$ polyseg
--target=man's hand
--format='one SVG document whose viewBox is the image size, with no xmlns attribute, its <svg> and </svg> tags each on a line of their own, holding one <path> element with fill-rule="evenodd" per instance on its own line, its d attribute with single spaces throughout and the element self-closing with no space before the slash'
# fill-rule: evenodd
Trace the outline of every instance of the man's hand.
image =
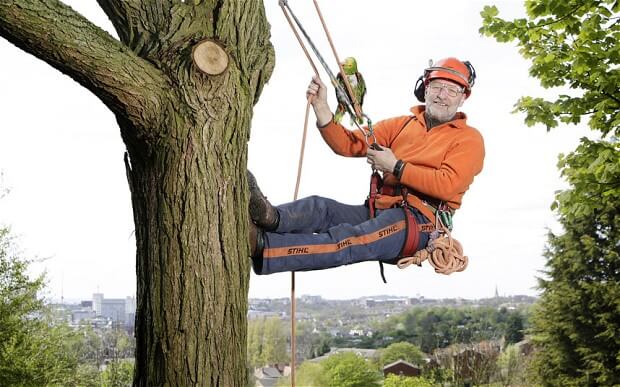
<svg viewBox="0 0 620 387">
<path fill-rule="evenodd" d="M 382 150 L 375 150 L 371 148 L 367 148 L 367 162 L 372 165 L 376 169 L 383 172 L 387 172 L 392 173 L 396 164 L 398 160 L 393 153 L 390 148 L 384 147 L 377 144 Z"/>
<path fill-rule="evenodd" d="M 306 96 L 312 105 L 317 119 L 317 125 L 321 127 L 327 125 L 332 118 L 332 114 L 327 102 L 327 88 L 317 76 L 314 76 L 311 81 L 306 92 Z"/>
</svg>

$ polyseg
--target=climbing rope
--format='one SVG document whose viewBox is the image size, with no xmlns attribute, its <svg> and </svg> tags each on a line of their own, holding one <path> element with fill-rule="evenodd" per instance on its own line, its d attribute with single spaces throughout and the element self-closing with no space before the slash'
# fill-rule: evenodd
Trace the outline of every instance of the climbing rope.
<svg viewBox="0 0 620 387">
<path fill-rule="evenodd" d="M 437 213 L 436 218 L 435 231 L 432 232 L 426 248 L 418 251 L 413 256 L 401 258 L 397 263 L 398 268 L 403 269 L 413 264 L 420 266 L 423 261 L 427 260 L 437 273 L 448 275 L 453 273 L 462 271 L 467 267 L 468 261 L 468 257 L 463 255 L 463 249 L 461 244 L 451 236 L 450 230 L 444 223 L 441 216 Z"/>
<path fill-rule="evenodd" d="M 353 120 L 358 129 L 364 134 L 366 143 L 369 147 L 376 142 L 372 121 L 361 109 L 352 90 L 349 80 L 343 76 L 343 81 L 348 92 L 348 94 L 342 87 L 312 40 L 286 0 L 279 0 L 279 4 L 305 53 L 314 70 L 316 75 L 319 76 L 316 68 L 306 48 L 293 24 L 293 21 L 308 43 L 308 44 L 327 74 L 332 84 L 336 89 L 338 94 L 342 97 L 345 107 L 350 115 L 354 117 L 366 119 L 368 130 L 366 130 L 355 120 Z M 314 0 L 314 4 L 339 67 L 341 74 L 345 74 L 341 63 L 321 12 L 317 1 Z"/>
<path fill-rule="evenodd" d="M 316 76 L 320 78 L 318 72 L 317 68 L 312 59 L 293 23 L 293 20 L 298 28 L 304 36 L 315 55 L 328 75 L 332 84 L 343 97 L 347 111 L 353 116 L 357 118 L 365 117 L 369 130 L 365 130 L 354 120 L 356 126 L 361 130 L 365 137 L 366 142 L 369 147 L 376 142 L 372 122 L 369 117 L 364 114 L 359 106 L 347 77 L 344 77 L 344 82 L 349 94 L 344 91 L 329 67 L 294 13 L 291 9 L 287 0 L 279 0 L 279 4 L 286 18 L 309 62 L 313 69 Z M 296 308 L 295 285 L 295 274 L 294 270 L 291 274 L 291 387 L 295 387 L 296 340 Z M 310 102 L 310 98 L 308 98 L 306 108 L 302 140 L 294 198 L 296 201 L 298 194 L 303 162 L 309 116 Z M 314 0 L 315 7 L 318 13 L 342 74 L 344 73 L 325 23 L 316 0 Z M 349 99 L 350 94 L 353 100 Z"/>
<path fill-rule="evenodd" d="M 348 94 L 343 97 L 349 97 L 350 95 L 355 117 L 361 119 L 363 115 L 361 108 L 357 100 L 356 96 L 351 87 L 350 83 L 345 75 L 342 63 L 339 58 L 332 39 L 320 9 L 317 1 L 313 0 L 314 5 L 320 20 L 333 53 L 340 71 L 343 76 L 343 80 L 345 84 Z"/>
<path fill-rule="evenodd" d="M 291 386 L 295 387 L 296 353 L 296 301 L 295 288 L 296 282 L 295 273 L 293 270 L 291 273 L 291 334 Z M 310 107 L 310 98 L 308 98 L 306 107 L 301 146 L 296 182 L 293 200 L 297 201 L 304 158 Z M 308 60 L 316 76 L 319 77 L 319 73 L 302 40 L 294 26 L 289 15 L 286 10 L 287 2 L 283 0 L 280 0 L 279 4 L 296 38 Z"/>
</svg>

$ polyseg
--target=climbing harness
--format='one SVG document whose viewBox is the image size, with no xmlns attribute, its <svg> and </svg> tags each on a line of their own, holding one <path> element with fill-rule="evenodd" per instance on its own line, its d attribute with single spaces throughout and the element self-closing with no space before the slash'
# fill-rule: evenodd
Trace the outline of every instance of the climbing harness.
<svg viewBox="0 0 620 387">
<path fill-rule="evenodd" d="M 405 213 L 406 235 L 404 244 L 399 255 L 400 259 L 397 262 L 397 267 L 403 269 L 413 264 L 420 266 L 423 261 L 427 260 L 437 273 L 446 275 L 462 271 L 467 267 L 468 257 L 463 255 L 462 245 L 451 236 L 452 222 L 452 211 L 443 201 L 436 206 L 428 202 L 423 202 L 429 207 L 434 209 L 435 224 L 427 224 L 419 225 L 407 200 L 410 190 L 402 184 L 396 187 L 390 186 L 383 186 L 383 181 L 378 172 L 374 171 L 371 176 L 370 191 L 367 201 L 370 219 L 374 217 L 376 212 L 375 200 L 379 194 L 387 194 L 391 196 L 396 196 L 389 193 L 401 192 L 402 200 L 394 206 L 401 207 Z M 429 241 L 424 249 L 416 251 L 419 243 L 419 233 L 424 230 L 430 231 Z M 383 282 L 387 283 L 384 272 L 383 262 L 379 261 L 381 275 Z"/>
<path fill-rule="evenodd" d="M 434 199 L 400 184 L 395 186 L 391 185 L 384 185 L 382 177 L 374 168 L 370 180 L 370 190 L 366 201 L 369 211 L 369 217 L 374 218 L 376 214 L 376 207 L 375 202 L 378 195 L 401 196 L 402 200 L 396 205 L 402 208 L 405 214 L 406 234 L 405 241 L 397 262 L 397 267 L 403 269 L 412 264 L 420 266 L 424 260 L 428 260 L 437 273 L 448 274 L 458 271 L 463 271 L 467 266 L 468 258 L 464 256 L 461 244 L 451 236 L 453 211 L 445 202 Z M 419 225 L 407 200 L 408 194 L 412 194 L 421 199 L 424 205 L 431 209 L 435 216 L 435 225 L 427 224 Z M 419 241 L 419 232 L 425 230 L 430 232 L 429 242 L 425 248 L 416 252 Z M 403 125 L 398 133 L 400 134 L 416 117 L 412 115 Z M 381 278 L 386 284 L 383 261 L 379 261 Z"/>
</svg>

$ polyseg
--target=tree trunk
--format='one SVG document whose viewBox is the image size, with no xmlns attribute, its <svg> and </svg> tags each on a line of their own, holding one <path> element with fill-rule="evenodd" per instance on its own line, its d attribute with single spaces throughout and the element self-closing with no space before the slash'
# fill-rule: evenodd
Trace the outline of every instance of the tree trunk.
<svg viewBox="0 0 620 387">
<path fill-rule="evenodd" d="M 247 234 L 248 217 L 245 172 L 252 109 L 273 69 L 274 55 L 262 2 L 251 0 L 190 1 L 154 0 L 97 0 L 117 30 L 120 42 L 91 24 L 69 7 L 56 0 L 3 0 L 0 6 L 0 35 L 67 74 L 98 96 L 116 115 L 127 150 L 126 169 L 132 196 L 137 248 L 136 370 L 134 386 L 181 385 L 242 386 L 246 384 L 246 340 L 249 269 Z M 228 68 L 220 76 L 209 76 L 197 70 L 191 59 L 192 47 L 206 37 L 218 41 L 231 57 Z"/>
</svg>

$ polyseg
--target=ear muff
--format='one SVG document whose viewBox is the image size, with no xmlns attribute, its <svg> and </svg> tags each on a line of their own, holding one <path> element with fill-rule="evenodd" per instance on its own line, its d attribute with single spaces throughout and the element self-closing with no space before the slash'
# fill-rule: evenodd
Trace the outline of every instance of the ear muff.
<svg viewBox="0 0 620 387">
<path fill-rule="evenodd" d="M 465 61 L 463 62 L 468 69 L 469 73 L 468 84 L 469 82 L 469 89 L 473 88 L 476 78 L 476 72 L 472 64 L 469 61 Z"/>
<path fill-rule="evenodd" d="M 414 89 L 414 94 L 419 101 L 421 102 L 425 102 L 425 93 L 424 76 L 420 76 L 416 82 Z"/>
</svg>

